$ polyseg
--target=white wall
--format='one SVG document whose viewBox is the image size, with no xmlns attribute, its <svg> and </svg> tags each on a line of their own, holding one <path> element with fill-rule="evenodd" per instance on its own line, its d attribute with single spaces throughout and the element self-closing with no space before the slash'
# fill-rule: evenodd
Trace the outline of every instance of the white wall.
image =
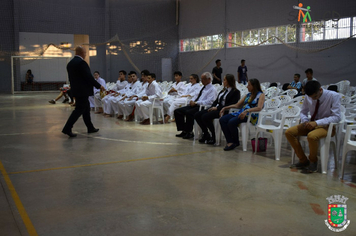
<svg viewBox="0 0 356 236">
<path fill-rule="evenodd" d="M 25 75 L 28 69 L 31 69 L 33 74 L 35 78 L 34 80 L 35 82 L 46 81 L 66 81 L 67 78 L 66 65 L 68 62 L 67 58 L 62 57 L 73 57 L 73 52 L 69 50 L 61 50 L 54 47 L 50 46 L 43 55 L 45 57 L 59 57 L 52 59 L 47 59 L 27 60 L 21 59 L 20 72 L 19 76 L 21 81 L 25 81 Z M 64 34 L 42 33 L 20 32 L 19 36 L 20 52 L 20 56 L 38 56 L 38 54 L 33 52 L 37 51 L 36 50 L 40 51 L 40 49 L 45 47 L 48 43 L 52 43 L 56 45 L 59 45 L 64 42 L 69 43 L 68 45 L 73 47 L 74 41 L 74 34 Z"/>
</svg>

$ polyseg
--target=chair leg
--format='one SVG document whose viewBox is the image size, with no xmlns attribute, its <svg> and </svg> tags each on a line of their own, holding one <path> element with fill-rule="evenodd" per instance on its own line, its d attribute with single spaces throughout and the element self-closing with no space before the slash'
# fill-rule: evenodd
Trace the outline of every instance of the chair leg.
<svg viewBox="0 0 356 236">
<path fill-rule="evenodd" d="M 254 154 L 258 153 L 257 152 L 258 138 L 259 131 L 257 130 L 256 129 L 255 140 L 255 147 Z"/>
<path fill-rule="evenodd" d="M 221 127 L 219 121 L 219 119 L 214 119 L 213 124 L 214 122 L 215 136 L 216 140 L 215 145 L 218 146 L 220 145 L 221 135 Z"/>
<path fill-rule="evenodd" d="M 241 135 L 242 139 L 242 143 L 243 151 L 247 151 L 247 147 L 248 135 L 247 124 L 241 123 L 240 126 Z"/>
<path fill-rule="evenodd" d="M 165 119 L 164 114 L 163 107 L 164 106 L 160 107 L 160 112 L 161 110 L 163 125 L 165 123 Z"/>
<path fill-rule="evenodd" d="M 150 106 L 149 111 L 150 125 L 153 125 L 153 108 L 154 107 Z"/>
<path fill-rule="evenodd" d="M 335 165 L 335 169 L 339 168 L 338 167 L 338 161 L 337 148 L 335 143 L 333 141 L 332 144 L 331 143 L 333 149 L 334 159 Z"/>
<path fill-rule="evenodd" d="M 345 178 L 344 177 L 344 172 L 346 157 L 349 150 L 348 148 L 348 144 L 346 143 L 344 143 L 342 155 L 341 166 L 341 179 Z"/>
<path fill-rule="evenodd" d="M 197 128 L 198 125 L 196 121 L 194 119 L 193 133 L 194 131 L 193 144 L 194 146 L 195 144 L 195 140 L 198 139 L 198 126 Z"/>
<path fill-rule="evenodd" d="M 275 134 L 277 135 L 272 135 L 273 137 L 274 142 L 275 156 L 275 160 L 280 160 L 281 141 L 280 136 L 279 134 Z"/>
<path fill-rule="evenodd" d="M 321 139 L 319 143 L 320 149 L 321 168 L 321 170 L 323 174 L 327 174 L 327 167 L 329 156 L 329 146 L 325 141 L 325 139 Z"/>
</svg>

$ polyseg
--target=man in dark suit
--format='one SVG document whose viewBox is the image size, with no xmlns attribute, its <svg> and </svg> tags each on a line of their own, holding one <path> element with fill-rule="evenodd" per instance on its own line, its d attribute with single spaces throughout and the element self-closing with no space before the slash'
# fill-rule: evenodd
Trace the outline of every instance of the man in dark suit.
<svg viewBox="0 0 356 236">
<path fill-rule="evenodd" d="M 213 120 L 220 117 L 220 112 L 223 107 L 231 105 L 237 103 L 240 99 L 240 91 L 236 87 L 235 77 L 231 74 L 227 74 L 223 81 L 224 89 L 218 95 L 216 99 L 210 108 L 195 113 L 194 118 L 202 130 L 204 136 L 198 141 L 201 143 L 205 143 L 213 145 L 216 141 L 215 130 L 213 123 Z M 230 111 L 226 111 L 227 114 Z M 209 133 L 210 130 L 211 136 Z"/>
<path fill-rule="evenodd" d="M 201 106 L 209 106 L 213 103 L 217 96 L 217 92 L 216 88 L 212 85 L 211 80 L 212 82 L 212 76 L 210 72 L 206 72 L 201 75 L 201 81 L 203 85 L 199 93 L 194 96 L 189 103 L 189 105 L 179 108 L 174 111 L 174 114 L 176 122 L 177 130 L 182 132 L 175 137 L 181 137 L 184 139 L 189 139 L 194 137 L 194 133 L 192 132 L 194 123 L 194 114 L 198 112 Z"/>
<path fill-rule="evenodd" d="M 99 130 L 94 127 L 91 121 L 90 112 L 90 106 L 89 102 L 88 97 L 93 95 L 93 86 L 104 91 L 104 87 L 99 84 L 94 78 L 87 63 L 86 63 L 84 59 L 86 56 L 86 49 L 78 45 L 75 50 L 75 57 L 69 62 L 67 66 L 67 70 L 71 87 L 72 95 L 76 100 L 76 105 L 75 109 L 70 116 L 67 121 L 62 131 L 62 133 L 66 134 L 70 137 L 76 137 L 77 135 L 72 133 L 72 128 L 74 124 L 82 114 L 84 122 L 87 127 L 88 133 L 98 132 Z"/>
</svg>

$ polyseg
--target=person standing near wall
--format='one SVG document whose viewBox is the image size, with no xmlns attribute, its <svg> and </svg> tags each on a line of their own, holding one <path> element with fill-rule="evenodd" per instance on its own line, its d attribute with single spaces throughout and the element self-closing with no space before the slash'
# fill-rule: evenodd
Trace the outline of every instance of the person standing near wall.
<svg viewBox="0 0 356 236">
<path fill-rule="evenodd" d="M 70 137 L 76 137 L 77 135 L 72 133 L 72 128 L 75 123 L 81 115 L 87 128 L 88 134 L 100 131 L 94 127 L 91 121 L 90 112 L 90 106 L 88 97 L 93 95 L 93 86 L 98 89 L 105 90 L 105 88 L 98 83 L 94 78 L 87 63 L 86 63 L 84 59 L 86 56 L 86 49 L 78 45 L 75 50 L 75 57 L 68 63 L 67 68 L 68 75 L 71 87 L 72 94 L 76 101 L 76 105 L 75 109 L 71 114 L 66 123 L 62 131 L 62 132 Z"/>
<path fill-rule="evenodd" d="M 26 84 L 34 84 L 34 77 L 31 70 L 29 69 L 26 74 L 26 79 L 25 77 L 26 81 Z"/>
<path fill-rule="evenodd" d="M 241 64 L 238 68 L 237 73 L 238 83 L 243 83 L 245 86 L 248 81 L 247 70 L 246 64 L 245 66 L 245 61 L 243 58 L 241 61 Z"/>
<path fill-rule="evenodd" d="M 221 67 L 221 61 L 222 60 L 218 59 L 214 62 L 216 63 L 216 67 L 214 67 L 212 71 L 213 79 L 212 84 L 220 84 L 221 86 L 222 82 L 222 75 L 223 69 Z"/>
</svg>

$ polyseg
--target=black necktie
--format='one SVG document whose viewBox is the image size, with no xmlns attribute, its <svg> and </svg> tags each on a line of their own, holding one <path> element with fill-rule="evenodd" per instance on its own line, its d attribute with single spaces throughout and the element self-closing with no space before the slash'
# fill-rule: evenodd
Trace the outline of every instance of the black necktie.
<svg viewBox="0 0 356 236">
<path fill-rule="evenodd" d="M 194 102 L 197 102 L 201 96 L 204 89 L 205 89 L 205 85 L 200 91 L 197 98 L 196 98 Z"/>
<path fill-rule="evenodd" d="M 223 106 L 222 102 L 223 102 L 225 96 L 228 91 L 227 88 L 224 93 L 222 95 L 219 100 L 219 106 Z"/>
</svg>

